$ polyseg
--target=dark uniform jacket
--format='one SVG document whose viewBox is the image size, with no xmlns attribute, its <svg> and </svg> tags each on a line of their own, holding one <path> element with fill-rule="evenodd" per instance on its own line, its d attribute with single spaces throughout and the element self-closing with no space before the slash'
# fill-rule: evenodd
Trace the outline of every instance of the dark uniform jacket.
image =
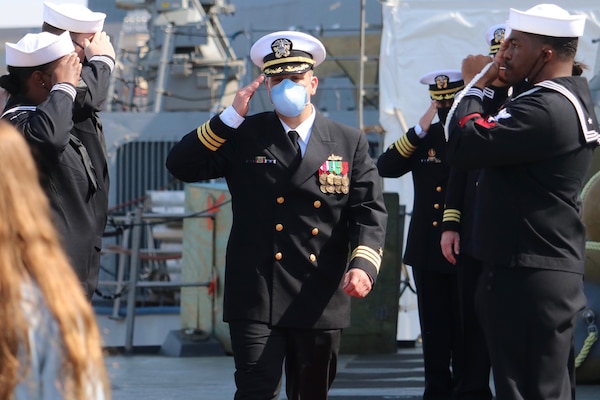
<svg viewBox="0 0 600 400">
<path fill-rule="evenodd" d="M 512 99 L 499 113 L 487 118 L 483 117 L 481 90 L 474 88 L 469 91 L 458 106 L 450 125 L 449 152 L 453 166 L 461 168 L 482 168 L 478 186 L 475 235 L 475 255 L 485 262 L 500 265 L 540 268 L 583 273 L 584 263 L 585 229 L 580 219 L 581 207 L 580 192 L 597 144 L 598 127 L 590 92 L 585 77 L 567 77 L 544 81 L 552 85 L 561 84 L 579 101 L 583 117 L 579 118 L 572 103 L 556 89 L 537 86 Z"/>
<path fill-rule="evenodd" d="M 378 159 L 377 166 L 380 175 L 384 177 L 400 177 L 407 173 L 412 172 L 414 192 L 413 210 L 408 232 L 404 261 L 408 265 L 415 267 L 442 272 L 454 272 L 454 268 L 443 256 L 440 245 L 442 220 L 446 190 L 450 167 L 446 158 L 446 141 L 442 125 L 438 122 L 431 125 L 426 137 L 419 138 L 415 132 L 414 128 L 410 128 L 407 133 L 390 146 Z"/>
<path fill-rule="evenodd" d="M 26 98 L 11 95 L 5 107 L 5 113 L 3 117 L 14 125 L 23 133 L 31 148 L 39 170 L 41 183 L 49 199 L 54 224 L 61 236 L 63 246 L 85 290 L 89 292 L 88 283 L 89 273 L 88 268 L 96 256 L 95 244 L 97 240 L 96 229 L 96 219 L 93 202 L 95 191 L 93 178 L 90 174 L 90 162 L 85 163 L 86 152 L 78 140 L 69 135 L 73 125 L 72 118 L 73 100 L 65 91 L 53 90 L 45 101 L 36 107 Z"/>
<path fill-rule="evenodd" d="M 225 177 L 232 197 L 233 223 L 227 247 L 224 304 L 224 321 L 251 320 L 286 327 L 333 329 L 347 327 L 350 321 L 350 298 L 342 289 L 342 281 L 347 268 L 358 268 L 366 271 L 375 281 L 380 266 L 387 216 L 383 200 L 380 179 L 374 164 L 368 153 L 368 144 L 364 133 L 329 120 L 317 113 L 305 155 L 295 173 L 288 167 L 296 153 L 275 112 L 269 112 L 247 117 L 238 129 L 230 128 L 217 116 L 188 134 L 173 147 L 167 159 L 167 167 L 174 176 L 186 182 Z"/>
<path fill-rule="evenodd" d="M 74 126 L 71 133 L 83 143 L 88 152 L 97 178 L 98 186 L 96 193 L 93 198 L 94 210 L 96 220 L 95 225 L 96 238 L 94 245 L 96 251 L 95 258 L 89 266 L 88 277 L 88 298 L 92 296 L 97 284 L 100 265 L 100 251 L 102 247 L 102 237 L 106 226 L 110 184 L 109 179 L 105 140 L 101 122 L 98 114 L 103 108 L 106 100 L 111 72 L 111 65 L 107 64 L 113 59 L 93 57 L 91 61 L 83 63 L 81 78 L 77 88 L 77 98 L 74 106 L 73 115 Z"/>
<path fill-rule="evenodd" d="M 466 170 L 454 167 L 451 167 L 447 188 L 443 218 L 442 231 L 455 231 L 460 233 L 460 253 L 474 257 L 473 236 L 473 230 L 475 222 L 475 215 L 476 195 L 480 171 L 478 169 Z M 483 104 L 484 112 L 487 114 L 497 111 L 508 96 L 508 87 L 496 87 L 490 86 L 484 94 Z"/>
</svg>

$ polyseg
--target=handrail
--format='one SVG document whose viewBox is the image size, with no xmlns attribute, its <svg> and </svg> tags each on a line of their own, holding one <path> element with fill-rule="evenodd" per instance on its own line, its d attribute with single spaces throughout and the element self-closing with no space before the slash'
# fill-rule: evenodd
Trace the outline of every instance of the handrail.
<svg viewBox="0 0 600 400">
<path fill-rule="evenodd" d="M 129 280 L 126 284 L 124 279 L 125 257 L 120 258 L 117 268 L 117 277 L 115 281 L 99 281 L 98 286 L 116 286 L 119 295 L 114 297 L 113 311 L 112 318 L 119 318 L 121 293 L 127 288 L 127 303 L 125 319 L 126 326 L 125 343 L 124 348 L 126 353 L 133 353 L 133 339 L 135 326 L 136 308 L 136 288 L 170 288 L 193 287 L 205 287 L 209 288 L 214 285 L 214 278 L 208 281 L 192 282 L 144 281 L 138 281 L 138 269 L 140 260 L 161 260 L 179 258 L 172 256 L 165 258 L 164 254 L 176 255 L 174 251 L 170 250 L 164 251 L 142 249 L 142 229 L 147 226 L 188 218 L 214 218 L 216 213 L 206 211 L 201 213 L 166 214 L 156 213 L 143 213 L 143 206 L 138 206 L 133 214 L 125 216 L 121 219 L 131 230 L 131 247 L 115 246 L 105 249 L 107 251 L 130 256 Z M 129 229 L 125 229 L 123 243 L 127 243 L 129 239 Z M 217 269 L 213 268 L 213 273 Z"/>
</svg>

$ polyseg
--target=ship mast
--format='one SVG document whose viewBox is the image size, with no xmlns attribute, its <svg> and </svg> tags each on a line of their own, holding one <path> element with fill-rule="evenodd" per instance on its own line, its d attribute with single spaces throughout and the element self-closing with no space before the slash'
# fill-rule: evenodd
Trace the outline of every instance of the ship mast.
<svg viewBox="0 0 600 400">
<path fill-rule="evenodd" d="M 223 0 L 204 1 L 196 0 L 159 1 L 151 0 L 116 0 L 117 7 L 129 11 L 123 22 L 123 28 L 118 41 L 117 56 L 117 67 L 111 81 L 107 111 L 160 112 L 183 111 L 203 111 L 218 112 L 221 104 L 230 104 L 245 72 L 244 59 L 238 59 L 219 21 L 220 14 L 232 14 L 235 9 Z"/>
</svg>

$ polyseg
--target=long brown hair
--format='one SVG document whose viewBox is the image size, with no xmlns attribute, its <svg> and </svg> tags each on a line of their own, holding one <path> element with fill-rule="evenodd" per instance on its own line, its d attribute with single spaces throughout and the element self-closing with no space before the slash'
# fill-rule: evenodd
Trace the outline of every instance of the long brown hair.
<svg viewBox="0 0 600 400">
<path fill-rule="evenodd" d="M 58 235 L 51 221 L 48 201 L 39 183 L 36 167 L 27 143 L 21 134 L 8 122 L 0 121 L 0 203 L 0 400 L 9 399 L 31 360 L 31 350 L 27 338 L 28 322 L 22 311 L 23 289 L 24 285 L 32 284 L 38 287 L 45 304 L 56 321 L 61 335 L 56 342 L 63 344 L 63 364 L 57 384 L 66 399 L 86 399 L 91 397 L 90 390 L 98 386 L 104 391 L 106 399 L 110 399 L 110 390 L 102 351 L 101 338 L 93 311 L 70 264 L 60 244 Z M 26 349 L 27 359 L 22 359 L 23 349 Z"/>
</svg>

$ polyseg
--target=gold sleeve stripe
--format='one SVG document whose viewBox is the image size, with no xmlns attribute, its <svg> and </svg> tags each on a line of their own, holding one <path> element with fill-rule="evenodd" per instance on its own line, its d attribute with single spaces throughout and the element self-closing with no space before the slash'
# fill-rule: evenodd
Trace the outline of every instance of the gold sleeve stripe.
<svg viewBox="0 0 600 400">
<path fill-rule="evenodd" d="M 443 215 L 443 221 L 446 222 L 460 222 L 461 218 L 461 211 L 456 209 L 445 209 Z"/>
<path fill-rule="evenodd" d="M 197 135 L 202 144 L 210 150 L 215 151 L 219 148 L 226 140 L 218 136 L 214 133 L 210 127 L 209 122 L 206 123 L 197 128 Z"/>
<path fill-rule="evenodd" d="M 412 145 L 405 134 L 393 144 L 396 149 L 401 155 L 402 156 L 406 158 L 410 157 L 415 150 L 416 150 L 416 146 Z"/>
<path fill-rule="evenodd" d="M 354 249 L 351 256 L 351 260 L 355 258 L 363 258 L 367 260 L 373 264 L 379 273 L 381 262 L 381 256 L 377 252 L 377 251 L 364 245 L 360 245 Z"/>
<path fill-rule="evenodd" d="M 226 140 L 216 135 L 212 129 L 211 129 L 209 124 L 207 122 L 202 128 L 202 134 L 206 141 L 210 143 L 217 148 L 219 148 Z"/>
</svg>

